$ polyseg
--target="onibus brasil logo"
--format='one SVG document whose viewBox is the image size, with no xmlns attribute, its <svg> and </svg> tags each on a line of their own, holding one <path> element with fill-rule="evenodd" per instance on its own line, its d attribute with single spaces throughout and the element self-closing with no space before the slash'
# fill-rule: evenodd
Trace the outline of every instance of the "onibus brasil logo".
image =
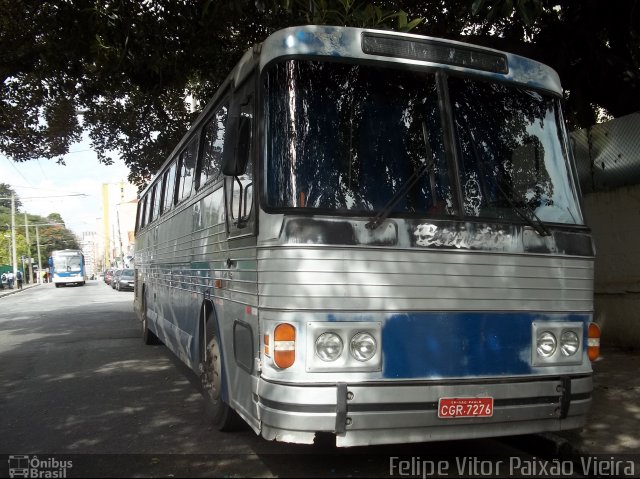
<svg viewBox="0 0 640 479">
<path fill-rule="evenodd" d="M 37 456 L 19 455 L 10 455 L 8 460 L 9 468 L 9 476 L 12 478 L 66 478 L 68 470 L 73 467 L 72 461 L 68 460 L 61 460 L 53 458 L 48 458 L 42 459 Z"/>
</svg>

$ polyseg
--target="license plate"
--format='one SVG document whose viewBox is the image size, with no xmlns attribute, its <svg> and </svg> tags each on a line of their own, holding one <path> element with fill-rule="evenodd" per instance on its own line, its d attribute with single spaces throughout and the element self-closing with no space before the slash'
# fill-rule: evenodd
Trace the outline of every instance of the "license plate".
<svg viewBox="0 0 640 479">
<path fill-rule="evenodd" d="M 478 398 L 440 398 L 438 406 L 438 417 L 446 419 L 453 418 L 484 417 L 491 417 L 493 414 L 493 398 L 489 397 L 480 397 Z"/>
</svg>

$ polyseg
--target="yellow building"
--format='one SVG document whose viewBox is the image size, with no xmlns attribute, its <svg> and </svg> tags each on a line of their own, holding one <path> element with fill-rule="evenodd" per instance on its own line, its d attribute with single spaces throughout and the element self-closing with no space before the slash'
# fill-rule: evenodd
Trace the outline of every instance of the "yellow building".
<svg viewBox="0 0 640 479">
<path fill-rule="evenodd" d="M 137 194 L 137 187 L 124 181 L 117 183 L 103 183 L 102 188 L 102 218 L 99 219 L 98 236 L 99 241 L 98 250 L 103 252 L 99 262 L 103 270 L 109 267 L 133 267 L 134 231 L 138 199 Z"/>
</svg>

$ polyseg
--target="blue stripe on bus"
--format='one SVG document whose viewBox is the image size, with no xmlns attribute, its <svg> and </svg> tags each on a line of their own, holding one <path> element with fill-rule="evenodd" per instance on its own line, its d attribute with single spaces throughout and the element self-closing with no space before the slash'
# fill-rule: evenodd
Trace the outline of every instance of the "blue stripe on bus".
<svg viewBox="0 0 640 479">
<path fill-rule="evenodd" d="M 531 374 L 533 369 L 530 364 L 531 352 L 532 321 L 574 321 L 586 325 L 590 320 L 589 314 L 502 313 L 485 313 L 463 312 L 456 313 L 438 312 L 397 314 L 390 316 L 384 324 L 382 332 L 383 364 L 383 377 L 388 378 L 448 378 L 472 376 L 502 376 Z"/>
</svg>

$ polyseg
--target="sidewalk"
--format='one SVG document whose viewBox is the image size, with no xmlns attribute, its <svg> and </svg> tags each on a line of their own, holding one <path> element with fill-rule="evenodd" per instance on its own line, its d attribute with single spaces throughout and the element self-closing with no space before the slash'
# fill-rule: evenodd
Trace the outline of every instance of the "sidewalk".
<svg viewBox="0 0 640 479">
<path fill-rule="evenodd" d="M 7 289 L 6 287 L 2 289 L 0 289 L 0 298 L 26 290 L 40 285 L 37 283 L 34 284 L 32 283 L 28 284 L 23 284 L 23 285 L 22 289 L 18 289 L 17 285 L 15 283 L 13 289 Z"/>
</svg>

